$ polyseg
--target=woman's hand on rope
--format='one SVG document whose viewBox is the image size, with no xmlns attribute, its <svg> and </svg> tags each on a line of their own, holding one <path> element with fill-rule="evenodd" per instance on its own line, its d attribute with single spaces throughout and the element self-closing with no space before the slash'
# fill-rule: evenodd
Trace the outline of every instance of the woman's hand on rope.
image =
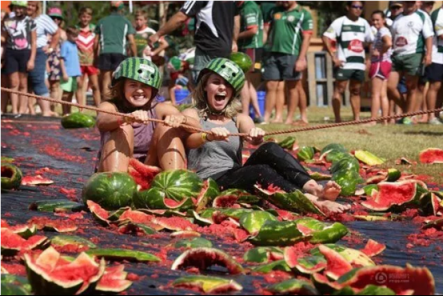
<svg viewBox="0 0 443 296">
<path fill-rule="evenodd" d="M 229 142 L 229 140 L 230 132 L 225 128 L 215 128 L 211 129 L 211 131 L 212 134 L 208 134 L 207 137 L 208 141 L 224 141 Z"/>
<path fill-rule="evenodd" d="M 165 125 L 166 125 L 173 128 L 177 128 L 181 126 L 182 124 L 186 124 L 187 122 L 187 117 L 183 115 L 169 115 L 164 118 Z"/>
<path fill-rule="evenodd" d="M 125 117 L 125 122 L 130 124 L 135 123 L 141 123 L 145 124 L 149 123 L 149 116 L 147 111 L 142 110 L 139 110 L 129 114 L 133 117 Z"/>
<path fill-rule="evenodd" d="M 252 128 L 249 133 L 248 137 L 246 139 L 247 141 L 252 143 L 253 144 L 258 145 L 262 143 L 263 141 L 263 139 L 266 134 L 266 132 L 260 128 Z"/>
</svg>

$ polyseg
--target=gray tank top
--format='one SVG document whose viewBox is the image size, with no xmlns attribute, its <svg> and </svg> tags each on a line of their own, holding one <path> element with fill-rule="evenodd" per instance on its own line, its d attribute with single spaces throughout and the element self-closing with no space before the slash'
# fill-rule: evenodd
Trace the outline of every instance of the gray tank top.
<svg viewBox="0 0 443 296">
<path fill-rule="evenodd" d="M 188 163 L 188 169 L 197 173 L 202 179 L 206 179 L 217 174 L 236 168 L 242 167 L 242 141 L 240 137 L 230 137 L 229 142 L 219 141 L 208 142 L 198 149 L 192 149 L 187 151 Z M 236 120 L 231 121 L 223 125 L 216 124 L 203 119 L 200 122 L 203 129 L 208 130 L 218 127 L 225 127 L 230 133 L 239 133 L 238 129 L 236 125 Z"/>
</svg>

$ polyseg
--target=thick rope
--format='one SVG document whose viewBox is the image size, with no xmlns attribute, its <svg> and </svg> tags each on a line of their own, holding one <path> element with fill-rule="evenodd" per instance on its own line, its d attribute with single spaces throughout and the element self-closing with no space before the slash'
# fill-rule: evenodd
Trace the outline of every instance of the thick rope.
<svg viewBox="0 0 443 296">
<path fill-rule="evenodd" d="M 410 117 L 438 112 L 442 112 L 443 108 L 439 108 L 433 110 L 421 111 L 398 115 L 387 116 L 383 117 L 365 119 L 363 120 L 329 124 L 300 128 L 291 129 L 280 131 L 266 132 L 267 136 L 288 134 L 308 131 L 312 131 L 331 128 L 364 124 L 381 121 L 388 121 L 394 119 L 399 119 L 407 117 Z M 18 91 L 15 91 L 7 88 L 1 87 L 2 91 L 44 100 L 55 103 L 63 104 L 80 108 L 112 115 L 119 116 L 135 120 L 134 119 L 133 115 L 103 110 L 96 107 L 82 105 L 75 103 L 62 101 L 46 97 L 43 97 Z M 206 131 L 189 125 L 181 124 L 182 127 L 192 131 L 213 134 L 209 131 Z M 232 137 L 238 136 L 245 137 L 249 135 L 246 133 L 232 133 L 228 135 Z M 148 118 L 148 122 L 165 123 L 165 121 L 163 120 Z"/>
</svg>

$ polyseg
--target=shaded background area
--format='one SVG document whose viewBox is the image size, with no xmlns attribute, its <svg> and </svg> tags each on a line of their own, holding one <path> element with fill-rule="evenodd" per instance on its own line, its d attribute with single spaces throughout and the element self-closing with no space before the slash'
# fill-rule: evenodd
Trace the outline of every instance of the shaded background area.
<svg viewBox="0 0 443 296">
<path fill-rule="evenodd" d="M 14 158 L 25 175 L 36 176 L 39 172 L 56 183 L 46 187 L 36 187 L 22 186 L 18 191 L 2 193 L 1 200 L 1 217 L 11 224 L 24 223 L 33 217 L 44 216 L 60 219 L 51 213 L 41 213 L 28 210 L 29 205 L 34 201 L 55 198 L 59 199 L 68 198 L 72 200 L 80 199 L 82 186 L 93 172 L 99 143 L 99 135 L 97 130 L 64 130 L 56 119 L 23 116 L 17 120 L 11 117 L 2 117 L 1 134 L 1 155 Z M 184 250 L 174 249 L 169 233 L 160 233 L 160 235 L 139 237 L 119 234 L 115 229 L 101 227 L 95 222 L 90 214 L 84 214 L 84 219 L 74 221 L 79 227 L 78 231 L 72 234 L 91 239 L 100 247 L 124 248 L 150 252 L 158 256 L 167 258 L 161 263 L 125 263 L 126 270 L 140 276 L 140 280 L 135 282 L 127 292 L 131 294 L 165 294 L 190 293 L 186 290 L 176 290 L 166 287 L 168 283 L 188 273 L 170 271 L 171 264 Z M 358 249 L 364 247 L 364 243 L 370 238 L 387 245 L 387 250 L 380 256 L 375 258 L 376 264 L 390 264 L 404 267 L 408 263 L 417 266 L 427 266 L 435 276 L 438 293 L 443 293 L 443 252 L 441 241 L 431 242 L 429 247 L 406 248 L 411 242 L 407 236 L 420 233 L 420 225 L 407 221 L 402 222 L 353 222 L 345 223 L 352 231 L 352 235 L 339 243 Z M 267 286 L 270 279 L 266 277 L 249 275 L 245 276 L 228 276 L 239 282 L 244 288 L 242 294 L 253 294 L 258 293 Z M 201 236 L 212 241 L 215 248 L 219 248 L 238 258 L 242 258 L 246 250 L 242 248 L 232 239 L 206 234 Z M 206 273 L 210 275 L 225 276 L 222 269 L 215 268 Z M 51 237 L 58 234 L 45 231 L 46 236 Z"/>
</svg>

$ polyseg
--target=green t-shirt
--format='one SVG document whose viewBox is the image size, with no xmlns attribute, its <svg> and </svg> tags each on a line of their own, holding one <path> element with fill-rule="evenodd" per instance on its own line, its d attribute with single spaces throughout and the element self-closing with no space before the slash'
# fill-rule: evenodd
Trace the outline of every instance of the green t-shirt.
<svg viewBox="0 0 443 296">
<path fill-rule="evenodd" d="M 281 7 L 276 7 L 270 12 L 271 18 L 270 16 L 271 24 L 270 33 L 266 47 L 267 47 L 268 51 L 294 55 L 298 57 L 303 39 L 303 33 L 308 32 L 313 30 L 313 22 L 311 13 L 299 5 L 295 9 L 288 11 Z"/>
<path fill-rule="evenodd" d="M 148 38 L 152 35 L 156 33 L 156 31 L 148 27 L 144 29 L 139 31 L 136 31 L 136 33 L 134 37 L 137 50 L 137 56 L 139 57 L 143 57 L 143 53 L 149 44 L 148 43 Z"/>
<path fill-rule="evenodd" d="M 263 47 L 263 18 L 261 10 L 259 6 L 253 1 L 245 1 L 241 8 L 240 14 L 241 18 L 241 32 L 247 31 L 250 27 L 258 27 L 258 31 L 252 38 L 244 39 L 239 40 L 239 49 L 254 48 L 259 48 Z"/>
<path fill-rule="evenodd" d="M 131 23 L 127 18 L 122 15 L 118 13 L 112 13 L 111 15 L 104 18 L 99 21 L 95 29 L 95 33 L 100 35 L 101 54 L 106 53 L 115 53 L 120 54 L 127 55 L 126 47 L 127 45 L 127 35 L 133 35 L 136 33 Z"/>
</svg>

